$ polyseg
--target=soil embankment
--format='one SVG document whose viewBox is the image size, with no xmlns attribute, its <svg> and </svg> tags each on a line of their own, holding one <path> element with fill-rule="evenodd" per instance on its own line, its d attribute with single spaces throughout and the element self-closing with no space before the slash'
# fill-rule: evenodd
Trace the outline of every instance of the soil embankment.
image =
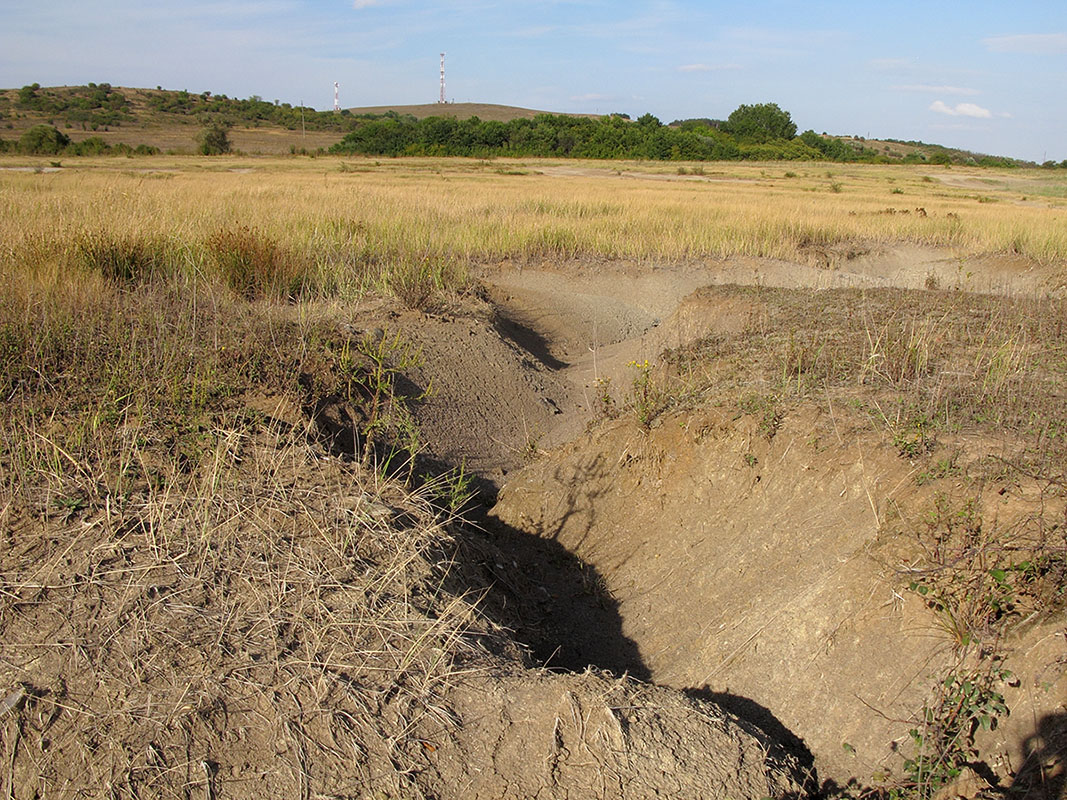
<svg viewBox="0 0 1067 800">
<path fill-rule="evenodd" d="M 505 265 L 485 275 L 492 325 L 518 360 L 515 373 L 485 376 L 486 392 L 465 388 L 449 401 L 476 402 L 487 428 L 451 432 L 457 440 L 485 435 L 495 444 L 496 464 L 481 462 L 502 494 L 492 516 L 506 527 L 499 534 L 503 547 L 523 548 L 515 531 L 550 540 L 595 575 L 596 589 L 617 613 L 617 628 L 606 634 L 592 622 L 583 626 L 581 605 L 559 595 L 549 576 L 541 605 L 513 597 L 526 623 L 525 640 L 557 666 L 580 669 L 590 664 L 632 674 L 715 701 L 814 757 L 821 777 L 841 783 L 899 770 L 911 727 L 938 679 L 959 654 L 944 622 L 917 593 L 908 591 L 908 566 L 921 556 L 916 542 L 894 535 L 894 519 L 914 521 L 936 493 L 962 490 L 959 482 L 918 489 L 919 461 L 904 457 L 859 414 L 827 403 L 802 405 L 777 422 L 770 438 L 759 415 L 706 407 L 664 415 L 650 429 L 626 419 L 583 433 L 608 391 L 626 392 L 637 364 L 706 336 L 735 336 L 749 330 L 758 310 L 742 299 L 695 290 L 728 283 L 823 290 L 840 287 L 930 289 L 1036 295 L 1055 289 L 1057 273 L 1009 258 L 961 259 L 943 251 L 904 249 L 814 255 L 810 266 L 744 259 L 674 268 L 597 264 L 536 268 Z M 1028 724 L 1066 698 L 1061 670 L 1050 673 L 1048 653 L 1039 660 L 1016 659 L 1015 672 L 1044 687 L 1039 697 L 1006 687 L 1020 721 L 986 742 L 1005 775 L 1023 758 Z M 1023 519 L 1047 498 L 1037 490 L 998 511 L 1005 519 Z M 1010 645 L 1022 651 L 1055 635 L 1055 624 L 1030 632 Z M 529 580 L 530 567 L 519 557 L 514 579 L 504 570 L 502 582 Z M 530 386 L 540 401 L 516 419 L 513 410 L 530 403 Z"/>
</svg>

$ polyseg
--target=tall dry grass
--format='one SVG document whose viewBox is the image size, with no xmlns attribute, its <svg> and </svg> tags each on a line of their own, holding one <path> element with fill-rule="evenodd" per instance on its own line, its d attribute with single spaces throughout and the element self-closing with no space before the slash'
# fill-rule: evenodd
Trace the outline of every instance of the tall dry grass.
<svg viewBox="0 0 1067 800">
<path fill-rule="evenodd" d="M 961 256 L 983 253 L 1014 253 L 1043 263 L 1067 259 L 1067 231 L 1059 215 L 1065 204 L 1044 175 L 968 176 L 955 169 L 929 178 L 931 168 L 808 166 L 786 174 L 776 165 L 732 165 L 683 178 L 662 165 L 571 163 L 516 164 L 469 160 L 337 161 L 332 159 L 229 161 L 211 162 L 171 159 L 137 160 L 138 171 L 114 169 L 114 161 L 79 161 L 73 169 L 50 173 L 0 172 L 0 260 L 6 272 L 32 263 L 67 274 L 78 261 L 78 241 L 144 242 L 169 254 L 168 262 L 188 276 L 211 277 L 226 272 L 212 243 L 252 235 L 252 250 L 276 252 L 286 274 L 300 291 L 348 296 L 374 288 L 389 288 L 394 274 L 410 278 L 432 261 L 436 271 L 421 279 L 434 289 L 464 284 L 468 263 L 506 259 L 590 257 L 668 261 L 745 255 L 793 259 L 808 249 L 850 242 L 911 243 L 944 247 Z M 1037 194 L 1023 201 L 1019 186 L 1027 179 Z"/>
</svg>

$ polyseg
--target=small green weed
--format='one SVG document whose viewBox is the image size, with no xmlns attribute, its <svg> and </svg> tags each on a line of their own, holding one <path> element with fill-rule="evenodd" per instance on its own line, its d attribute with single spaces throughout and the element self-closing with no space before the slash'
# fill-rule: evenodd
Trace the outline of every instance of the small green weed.
<svg viewBox="0 0 1067 800">
<path fill-rule="evenodd" d="M 783 417 L 779 404 L 779 398 L 773 395 L 753 394 L 747 394 L 741 398 L 738 404 L 740 409 L 743 413 L 750 414 L 757 417 L 759 421 L 758 431 L 769 440 L 776 434 Z"/>
<path fill-rule="evenodd" d="M 611 379 L 607 377 L 598 377 L 595 382 L 594 419 L 616 419 L 619 415 L 619 410 L 614 396 L 611 389 Z"/>
<path fill-rule="evenodd" d="M 914 751 L 904 762 L 903 767 L 906 778 L 901 786 L 895 788 L 890 795 L 901 798 L 929 798 L 960 775 L 967 764 L 978 759 L 979 754 L 973 742 L 977 731 L 995 729 L 1000 719 L 1008 715 L 1009 711 L 997 686 L 1011 679 L 1011 673 L 1002 667 L 999 660 L 992 659 L 983 670 L 957 668 L 937 684 L 933 700 L 924 705 L 919 723 L 909 731 Z"/>
<path fill-rule="evenodd" d="M 939 459 L 927 469 L 920 473 L 916 477 L 916 483 L 921 486 L 946 477 L 958 475 L 962 472 L 958 463 L 959 453 L 955 452 L 950 455 L 943 458 Z"/>
<path fill-rule="evenodd" d="M 666 398 L 663 392 L 655 385 L 652 376 L 653 366 L 647 359 L 641 362 L 635 361 L 630 361 L 628 366 L 638 371 L 632 381 L 631 391 L 628 400 L 638 420 L 643 426 L 648 427 L 652 421 L 665 407 Z"/>
<path fill-rule="evenodd" d="M 425 476 L 421 489 L 429 495 L 434 504 L 446 511 L 451 519 L 460 516 L 467 505 L 474 497 L 476 493 L 471 474 L 467 471 L 465 459 L 460 465 L 437 476 Z"/>
</svg>

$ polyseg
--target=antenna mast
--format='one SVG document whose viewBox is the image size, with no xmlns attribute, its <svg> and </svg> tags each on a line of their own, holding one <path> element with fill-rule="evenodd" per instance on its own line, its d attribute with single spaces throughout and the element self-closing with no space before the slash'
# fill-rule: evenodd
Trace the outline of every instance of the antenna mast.
<svg viewBox="0 0 1067 800">
<path fill-rule="evenodd" d="M 335 81 L 333 85 L 334 87 L 334 108 L 333 106 L 334 113 L 339 113 L 341 109 L 340 110 L 339 97 L 339 83 Z"/>
<path fill-rule="evenodd" d="M 439 103 L 442 104 L 446 103 L 445 76 L 445 54 L 443 51 L 440 55 L 440 88 Z"/>
</svg>

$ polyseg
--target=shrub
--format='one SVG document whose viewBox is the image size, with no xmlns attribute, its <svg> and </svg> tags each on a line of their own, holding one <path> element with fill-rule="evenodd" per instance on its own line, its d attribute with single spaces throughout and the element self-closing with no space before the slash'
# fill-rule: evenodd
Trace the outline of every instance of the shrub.
<svg viewBox="0 0 1067 800">
<path fill-rule="evenodd" d="M 24 153 L 38 155 L 56 155 L 63 151 L 70 143 L 70 138 L 53 126 L 43 124 L 32 127 L 23 134 L 19 141 L 19 150 Z"/>
<path fill-rule="evenodd" d="M 757 142 L 764 142 L 775 139 L 793 139 L 796 135 L 796 126 L 788 112 L 783 110 L 775 102 L 750 105 L 742 104 L 730 114 L 724 127 L 727 132 L 744 139 Z"/>
<path fill-rule="evenodd" d="M 92 136 L 78 143 L 72 145 L 68 148 L 69 154 L 82 156 L 97 155 L 101 155 L 109 153 L 112 149 L 110 145 L 100 137 L 96 136 Z"/>
<path fill-rule="evenodd" d="M 213 123 L 203 130 L 199 137 L 199 153 L 203 155 L 219 155 L 229 153 L 231 149 L 231 143 L 228 136 L 229 126 L 221 123 Z"/>
</svg>

